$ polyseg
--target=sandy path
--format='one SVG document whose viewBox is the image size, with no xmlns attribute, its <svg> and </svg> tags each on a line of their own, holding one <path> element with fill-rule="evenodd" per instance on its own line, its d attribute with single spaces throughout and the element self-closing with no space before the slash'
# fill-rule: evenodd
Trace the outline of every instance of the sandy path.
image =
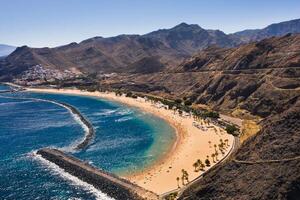
<svg viewBox="0 0 300 200">
<path fill-rule="evenodd" d="M 74 89 L 43 89 L 29 88 L 28 91 L 66 94 L 81 95 L 99 97 L 120 102 L 132 106 L 136 107 L 156 115 L 168 121 L 177 130 L 177 138 L 172 148 L 165 157 L 143 171 L 136 174 L 132 174 L 125 178 L 145 188 L 158 194 L 161 194 L 177 188 L 179 187 L 176 180 L 177 176 L 181 178 L 181 170 L 184 169 L 189 173 L 189 180 L 192 180 L 199 176 L 202 172 L 195 172 L 194 170 L 193 163 L 199 158 L 203 163 L 208 154 L 209 155 L 212 166 L 216 164 L 212 160 L 211 156 L 215 151 L 214 144 L 218 145 L 221 138 L 224 142 L 227 138 L 229 144 L 224 155 L 219 152 L 218 161 L 230 150 L 234 140 L 234 136 L 226 134 L 224 130 L 210 124 L 214 128 L 210 128 L 206 131 L 202 131 L 193 125 L 194 121 L 192 117 L 183 117 L 173 113 L 175 112 L 154 106 L 151 102 L 145 102 L 142 98 L 135 99 L 122 96 L 123 97 L 117 96 L 113 93 L 87 92 Z M 178 184 L 181 185 L 181 179 Z"/>
</svg>

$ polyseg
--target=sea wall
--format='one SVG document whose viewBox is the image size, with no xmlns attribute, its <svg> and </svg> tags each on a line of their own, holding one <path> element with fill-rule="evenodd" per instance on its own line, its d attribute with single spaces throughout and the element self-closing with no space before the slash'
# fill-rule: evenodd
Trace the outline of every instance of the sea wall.
<svg viewBox="0 0 300 200">
<path fill-rule="evenodd" d="M 45 149 L 38 150 L 37 154 L 42 156 L 45 159 L 57 165 L 64 170 L 74 176 L 75 176 L 83 181 L 88 183 L 92 185 L 96 188 L 107 194 L 112 197 L 118 200 L 140 200 L 144 199 L 153 200 L 157 200 L 159 196 L 154 193 L 132 183 L 127 180 L 121 178 L 90 165 L 72 156 L 66 154 L 56 149 L 44 148 Z"/>
<path fill-rule="evenodd" d="M 77 116 L 82 123 L 87 127 L 87 131 L 83 140 L 83 141 L 76 145 L 77 146 L 73 148 L 76 150 L 80 150 L 85 148 L 89 145 L 91 141 L 94 137 L 95 136 L 95 132 L 93 126 L 76 108 L 71 105 L 65 103 L 52 100 L 35 98 L 27 97 L 18 97 L 4 96 L 0 95 L 1 98 L 14 99 L 25 100 L 29 100 L 41 102 L 47 102 L 55 104 L 65 108 L 70 111 L 73 115 Z M 11 92 L 16 92 L 13 90 L 6 90 L 2 93 Z M 1 90 L 0 93 L 1 94 Z"/>
<path fill-rule="evenodd" d="M 85 139 L 74 148 L 77 150 L 83 149 L 85 148 L 89 145 L 90 141 L 94 138 L 95 134 L 95 132 L 93 126 L 78 110 L 74 107 L 68 104 L 60 102 L 56 102 L 66 107 L 74 114 L 78 116 L 80 120 L 88 129 L 87 133 L 86 134 Z"/>
</svg>

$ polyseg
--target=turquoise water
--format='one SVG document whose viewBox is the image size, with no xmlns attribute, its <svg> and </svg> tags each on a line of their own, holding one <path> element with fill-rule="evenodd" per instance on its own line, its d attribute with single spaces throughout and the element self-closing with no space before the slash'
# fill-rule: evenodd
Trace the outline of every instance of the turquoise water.
<svg viewBox="0 0 300 200">
<path fill-rule="evenodd" d="M 53 166 L 41 161 L 34 156 L 33 152 L 40 148 L 49 146 L 61 148 L 79 158 L 87 161 L 96 166 L 117 174 L 122 175 L 139 170 L 155 161 L 167 151 L 175 137 L 173 128 L 161 119 L 133 108 L 120 104 L 89 97 L 35 93 L 20 93 L 18 94 L 3 94 L 3 96 L 17 97 L 15 99 L 0 98 L 0 195 L 0 199 L 109 199 L 106 195 L 69 176 Z M 96 136 L 89 147 L 83 151 L 73 152 L 72 148 L 84 135 L 84 130 L 66 109 L 57 105 L 46 102 L 38 102 L 30 100 L 17 100 L 18 97 L 29 97 L 49 99 L 67 103 L 76 107 L 93 125 L 96 131 Z M 0 90 L 6 90 L 1 85 Z"/>
</svg>

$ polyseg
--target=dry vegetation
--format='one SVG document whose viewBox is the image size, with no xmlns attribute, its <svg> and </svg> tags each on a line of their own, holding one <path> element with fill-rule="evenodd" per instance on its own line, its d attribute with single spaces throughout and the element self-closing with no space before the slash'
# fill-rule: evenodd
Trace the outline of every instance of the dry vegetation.
<svg viewBox="0 0 300 200">
<path fill-rule="evenodd" d="M 253 120 L 243 120 L 241 132 L 240 141 L 242 143 L 250 137 L 257 134 L 259 132 L 260 128 L 260 126 L 257 121 Z"/>
</svg>

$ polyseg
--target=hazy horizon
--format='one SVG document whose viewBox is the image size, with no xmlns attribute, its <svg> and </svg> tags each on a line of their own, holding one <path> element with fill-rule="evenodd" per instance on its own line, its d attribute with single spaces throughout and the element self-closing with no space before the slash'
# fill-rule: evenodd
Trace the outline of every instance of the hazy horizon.
<svg viewBox="0 0 300 200">
<path fill-rule="evenodd" d="M 0 33 L 0 44 L 4 44 L 16 46 L 21 46 L 25 45 L 33 47 L 52 47 L 64 45 L 73 42 L 78 42 L 95 36 L 110 37 L 122 34 L 143 34 L 160 29 L 169 28 L 173 27 L 183 22 L 190 24 L 196 24 L 205 29 L 218 29 L 228 34 L 247 29 L 260 29 L 272 24 L 299 18 L 300 8 L 300 2 L 292 0 L 285 2 L 279 2 L 275 1 L 271 4 L 267 2 L 261 2 L 257 0 L 247 1 L 242 2 L 235 0 L 227 1 L 223 0 L 219 1 L 200 1 L 190 0 L 185 2 L 177 0 L 173 1 L 169 0 L 163 2 L 156 0 L 149 2 L 141 2 L 136 0 L 128 1 L 115 0 L 109 1 L 98 1 L 92 0 L 87 3 L 79 0 L 67 0 L 63 1 L 55 0 L 47 0 L 43 1 L 33 0 L 24 1 L 20 0 L 3 0 L 0 4 L 1 10 L 0 15 L 0 19 L 2 19 Z"/>
</svg>

